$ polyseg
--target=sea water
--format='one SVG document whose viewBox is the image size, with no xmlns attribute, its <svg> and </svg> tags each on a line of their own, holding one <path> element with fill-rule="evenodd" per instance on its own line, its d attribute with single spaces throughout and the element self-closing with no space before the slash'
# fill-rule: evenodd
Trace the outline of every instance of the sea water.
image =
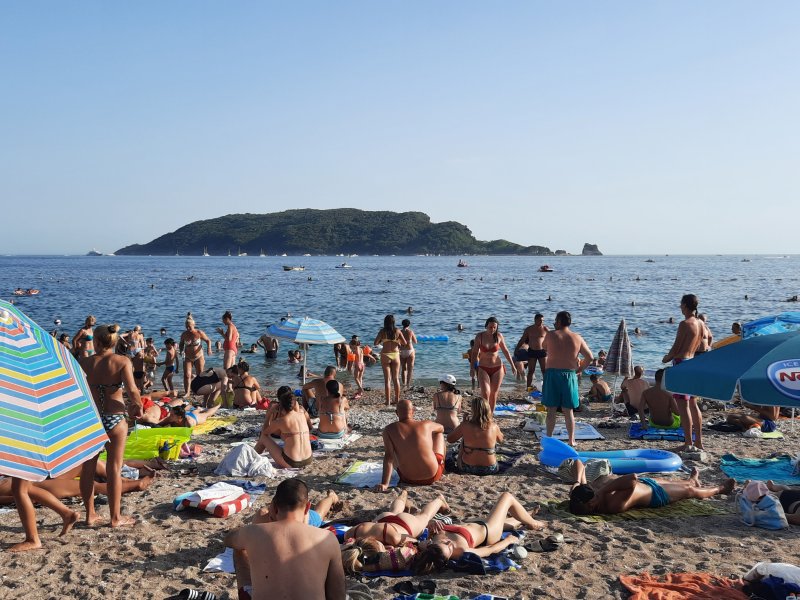
<svg viewBox="0 0 800 600">
<path fill-rule="evenodd" d="M 200 329 L 216 342 L 223 312 L 231 310 L 245 346 L 255 342 L 269 324 L 288 314 L 323 319 L 349 340 L 354 333 L 371 345 L 387 314 L 394 314 L 398 324 L 408 317 L 417 335 L 448 335 L 449 341 L 418 344 L 414 381 L 428 385 L 444 373 L 454 373 L 462 386 L 469 375 L 467 361 L 461 357 L 488 316 L 496 316 L 511 351 L 524 329 L 540 311 L 549 327 L 560 309 L 572 312 L 573 330 L 583 335 L 594 354 L 610 345 L 621 319 L 626 321 L 635 364 L 656 369 L 672 345 L 681 316 L 679 305 L 682 294 L 695 293 L 716 340 L 728 336 L 732 321 L 743 321 L 798 308 L 785 300 L 800 293 L 800 274 L 797 256 L 739 256 L 465 257 L 470 266 L 457 269 L 458 257 L 348 257 L 349 269 L 334 268 L 345 260 L 337 257 L 0 257 L 0 293 L 49 331 L 55 328 L 54 319 L 62 320 L 58 330 L 73 336 L 90 313 L 101 323 L 116 322 L 126 331 L 139 323 L 161 348 L 164 337 L 179 338 L 187 312 L 191 311 Z M 286 351 L 297 346 L 282 341 L 278 360 L 267 361 L 262 353 L 240 355 L 251 363 L 251 373 L 270 388 L 282 384 L 296 385 L 297 365 L 287 364 Z M 331 347 L 310 347 L 307 367 L 316 374 L 335 361 Z M 366 370 L 365 385 L 380 389 L 383 379 L 378 366 Z M 39 296 L 16 297 L 11 294 L 16 287 L 40 289 Z M 283 265 L 305 265 L 305 271 L 283 271 Z M 206 363 L 213 366 L 222 362 L 217 352 Z M 537 272 L 545 261 L 555 272 Z M 636 326 L 644 333 L 634 336 Z M 158 333 L 163 326 L 168 336 Z"/>
</svg>

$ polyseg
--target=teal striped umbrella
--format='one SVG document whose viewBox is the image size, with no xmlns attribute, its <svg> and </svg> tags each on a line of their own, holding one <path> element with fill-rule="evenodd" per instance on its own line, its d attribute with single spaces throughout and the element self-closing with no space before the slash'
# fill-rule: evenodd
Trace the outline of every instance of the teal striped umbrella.
<svg viewBox="0 0 800 600">
<path fill-rule="evenodd" d="M 98 453 L 108 441 L 82 370 L 64 346 L 11 304 L 0 300 L 0 474 L 38 482 L 59 475 L 79 465 Z"/>
<path fill-rule="evenodd" d="M 305 383 L 307 345 L 316 344 L 333 344 L 345 342 L 345 338 L 332 327 L 323 321 L 306 317 L 299 319 L 288 317 L 278 323 L 270 325 L 266 330 L 270 335 L 291 341 L 301 345 L 306 349 L 303 356 L 304 377 L 302 382 Z"/>
</svg>

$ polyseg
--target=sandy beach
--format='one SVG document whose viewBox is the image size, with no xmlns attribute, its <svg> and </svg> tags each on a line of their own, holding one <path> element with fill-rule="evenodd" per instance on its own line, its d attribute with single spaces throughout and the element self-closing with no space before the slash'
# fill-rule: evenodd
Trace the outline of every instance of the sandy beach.
<svg viewBox="0 0 800 600">
<path fill-rule="evenodd" d="M 225 479 L 212 473 L 231 443 L 251 434 L 261 423 L 264 413 L 241 412 L 226 435 L 203 435 L 192 438 L 205 448 L 197 461 L 174 461 L 169 472 L 161 472 L 148 490 L 123 496 L 124 511 L 140 518 L 140 525 L 130 530 L 87 529 L 79 525 L 65 538 L 56 537 L 61 525 L 56 515 L 41 508 L 37 510 L 44 549 L 22 554 L 3 553 L 5 565 L 0 575 L 4 598 L 96 598 L 123 597 L 164 599 L 186 588 L 211 591 L 219 598 L 236 598 L 234 575 L 202 572 L 207 562 L 224 550 L 222 539 L 227 531 L 250 520 L 258 507 L 266 505 L 281 478 L 292 473 L 279 472 L 280 478 L 266 480 L 267 493 L 257 498 L 254 507 L 223 520 L 194 509 L 175 513 L 171 503 L 176 495 Z M 618 578 L 622 574 L 703 571 L 726 577 L 740 577 L 757 561 L 800 562 L 795 530 L 776 532 L 750 528 L 739 522 L 732 496 L 706 501 L 731 511 L 722 515 L 592 523 L 560 518 L 543 509 L 540 517 L 548 523 L 548 532 L 562 532 L 575 541 L 551 553 L 528 555 L 521 570 L 480 577 L 449 572 L 435 576 L 439 593 L 450 593 L 465 599 L 484 592 L 515 598 L 628 598 Z M 527 455 L 503 475 L 485 477 L 448 474 L 434 486 L 406 488 L 418 507 L 439 493 L 446 495 L 456 519 L 481 516 L 503 490 L 511 491 L 528 506 L 566 498 L 569 487 L 542 473 L 535 455 L 540 447 L 533 434 L 522 431 L 519 416 L 498 420 L 506 436 L 505 449 L 526 451 Z M 363 436 L 340 453 L 323 454 L 299 475 L 312 487 L 312 502 L 333 488 L 344 502 L 344 508 L 328 517 L 365 520 L 390 501 L 391 495 L 332 483 L 355 459 L 381 461 L 380 428 L 395 417 L 376 392 L 370 392 L 354 403 L 350 421 Z M 731 451 L 742 457 L 765 457 L 775 453 L 798 454 L 798 434 L 784 421 L 784 440 L 746 439 L 737 434 L 707 433 L 708 462 L 699 466 L 703 483 L 720 482 L 725 478 L 718 466 L 720 456 Z M 627 419 L 618 418 L 619 428 L 599 429 L 606 439 L 578 442 L 580 448 L 596 450 L 647 447 L 670 449 L 675 442 L 638 442 L 627 439 Z M 23 538 L 16 512 L 0 514 L 0 542 L 4 547 Z M 401 579 L 381 577 L 365 581 L 377 599 L 397 596 L 390 588 Z M 431 388 L 410 395 L 423 417 L 430 403 Z M 606 406 L 578 419 L 597 424 L 608 420 Z M 77 499 L 71 506 L 78 512 L 82 508 Z M 503 393 L 500 398 L 514 399 L 513 394 Z"/>
</svg>

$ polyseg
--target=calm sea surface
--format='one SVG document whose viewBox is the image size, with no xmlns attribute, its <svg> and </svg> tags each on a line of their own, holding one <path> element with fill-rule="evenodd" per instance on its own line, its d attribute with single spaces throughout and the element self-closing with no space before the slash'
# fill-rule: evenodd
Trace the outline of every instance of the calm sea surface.
<svg viewBox="0 0 800 600">
<path fill-rule="evenodd" d="M 125 330 L 141 323 L 146 335 L 161 343 L 160 327 L 177 340 L 187 311 L 191 311 L 200 327 L 215 341 L 222 312 L 231 310 L 245 344 L 253 343 L 268 325 L 287 313 L 325 320 L 347 338 L 356 333 L 371 344 L 387 313 L 394 313 L 399 325 L 408 306 L 413 306 L 412 327 L 418 335 L 449 335 L 449 342 L 421 343 L 417 351 L 416 380 L 427 384 L 446 371 L 468 380 L 468 368 L 462 354 L 487 317 L 497 315 L 508 344 L 513 346 L 536 312 L 542 312 L 549 326 L 558 310 L 569 310 L 573 316 L 573 329 L 583 335 L 594 353 L 610 344 L 620 320 L 625 318 L 634 347 L 634 361 L 648 368 L 656 368 L 674 340 L 677 325 L 660 322 L 672 317 L 680 321 L 679 299 L 685 293 L 697 293 L 716 340 L 728 335 L 732 321 L 743 321 L 800 307 L 784 300 L 800 292 L 799 257 L 744 256 L 609 256 L 599 257 L 468 257 L 469 268 L 456 268 L 456 257 L 348 257 L 352 269 L 336 269 L 342 257 L 0 257 L 0 296 L 10 300 L 16 287 L 41 289 L 40 296 L 16 298 L 19 308 L 49 330 L 56 318 L 62 319 L 60 330 L 73 336 L 89 313 L 100 322 L 118 322 Z M 282 344 L 278 361 L 267 362 L 261 354 L 243 356 L 252 364 L 251 372 L 270 386 L 294 383 L 297 367 L 286 362 L 286 350 L 294 345 Z M 310 370 L 320 372 L 333 358 L 329 347 L 312 347 L 308 357 Z M 379 367 L 366 370 L 365 385 L 377 388 L 383 384 Z M 282 264 L 305 265 L 305 272 L 283 272 Z M 536 273 L 542 262 L 548 262 L 556 272 Z M 209 364 L 218 365 L 222 357 L 215 354 Z M 632 336 L 635 326 L 644 331 L 641 337 Z M 455 331 L 460 322 L 466 331 Z"/>
</svg>

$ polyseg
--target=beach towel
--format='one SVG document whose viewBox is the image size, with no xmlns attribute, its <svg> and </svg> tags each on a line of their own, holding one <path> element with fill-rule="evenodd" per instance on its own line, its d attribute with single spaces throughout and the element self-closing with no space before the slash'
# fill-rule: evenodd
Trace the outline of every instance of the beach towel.
<svg viewBox="0 0 800 600">
<path fill-rule="evenodd" d="M 383 464 L 380 462 L 356 461 L 341 475 L 337 478 L 336 483 L 358 487 L 375 487 L 381 483 Z M 390 487 L 394 487 L 398 485 L 399 481 L 399 477 L 395 469 L 393 470 L 390 482 Z"/>
<path fill-rule="evenodd" d="M 747 480 L 760 480 L 764 481 L 771 480 L 776 483 L 790 485 L 800 485 L 800 476 L 793 476 L 793 467 L 790 456 L 781 456 L 773 458 L 756 459 L 752 458 L 739 458 L 732 454 L 726 454 L 721 459 L 720 468 L 725 474 L 739 482 L 743 482 Z"/>
<path fill-rule="evenodd" d="M 224 552 L 211 559 L 203 569 L 204 572 L 212 572 L 235 573 L 233 554 L 233 548 L 227 547 Z"/>
<path fill-rule="evenodd" d="M 238 479 L 224 481 L 224 483 L 236 486 L 241 488 L 251 496 L 258 496 L 263 495 L 266 491 L 267 486 L 266 483 L 256 484 L 250 481 Z"/>
<path fill-rule="evenodd" d="M 658 440 L 679 441 L 684 441 L 684 434 L 682 429 L 668 429 L 651 426 L 645 429 L 641 428 L 641 423 L 637 422 L 631 424 L 629 431 L 629 437 L 633 439 Z"/>
<path fill-rule="evenodd" d="M 585 422 L 575 422 L 575 440 L 589 440 L 606 439 L 597 430 L 593 425 Z M 568 436 L 565 424 L 557 423 L 554 429 L 552 437 L 561 440 L 566 441 Z M 545 437 L 545 429 L 534 430 L 534 433 L 538 439 Z"/>
<path fill-rule="evenodd" d="M 190 440 L 192 432 L 192 428 L 174 427 L 159 427 L 147 429 L 137 429 L 129 435 L 126 441 L 124 453 L 124 458 L 146 460 L 160 456 L 167 460 L 175 460 L 179 458 L 181 446 Z M 100 453 L 100 459 L 106 460 L 106 452 Z"/>
<path fill-rule="evenodd" d="M 525 454 L 525 452 L 515 452 L 508 450 L 496 449 L 496 458 L 498 466 L 498 470 L 495 474 L 502 474 L 517 464 L 517 463 Z M 460 473 L 457 460 L 458 448 L 452 448 L 447 454 L 445 462 L 445 471 L 451 473 Z M 491 475 L 484 475 L 487 477 L 491 477 Z"/>
<path fill-rule="evenodd" d="M 529 413 L 535 412 L 535 406 L 531 404 L 500 403 L 497 404 L 493 413 L 495 417 L 509 417 L 520 416 Z"/>
<path fill-rule="evenodd" d="M 203 423 L 195 426 L 193 429 L 193 435 L 199 435 L 206 434 L 219 427 L 224 427 L 237 422 L 238 417 L 234 415 L 228 416 L 215 416 L 208 419 Z"/>
<path fill-rule="evenodd" d="M 706 573 L 669 573 L 665 575 L 663 580 L 652 576 L 648 573 L 644 573 L 638 576 L 620 576 L 620 581 L 631 593 L 630 600 L 685 600 L 689 598 L 700 600 L 748 600 L 749 596 L 742 591 L 742 584 L 740 580 L 733 580 Z"/>
<path fill-rule="evenodd" d="M 546 505 L 549 512 L 562 518 L 568 518 L 590 523 L 631 520 L 638 520 L 654 518 L 682 518 L 730 514 L 732 511 L 731 507 L 713 502 L 696 499 L 687 499 L 659 508 L 639 508 L 630 510 L 623 513 L 610 515 L 575 515 L 568 511 L 569 501 L 549 501 Z"/>
<path fill-rule="evenodd" d="M 275 477 L 277 471 L 267 456 L 262 456 L 257 453 L 253 446 L 242 444 L 232 448 L 225 456 L 214 471 L 215 475 L 222 476 L 245 477 Z"/>
<path fill-rule="evenodd" d="M 320 452 L 330 452 L 342 450 L 346 446 L 362 437 L 361 433 L 352 432 L 339 439 L 320 439 L 321 444 L 317 451 Z"/>
<path fill-rule="evenodd" d="M 219 482 L 207 488 L 180 495 L 172 501 L 174 510 L 181 511 L 189 507 L 199 508 L 216 517 L 223 518 L 244 510 L 250 505 L 250 497 L 241 487 Z"/>
</svg>

